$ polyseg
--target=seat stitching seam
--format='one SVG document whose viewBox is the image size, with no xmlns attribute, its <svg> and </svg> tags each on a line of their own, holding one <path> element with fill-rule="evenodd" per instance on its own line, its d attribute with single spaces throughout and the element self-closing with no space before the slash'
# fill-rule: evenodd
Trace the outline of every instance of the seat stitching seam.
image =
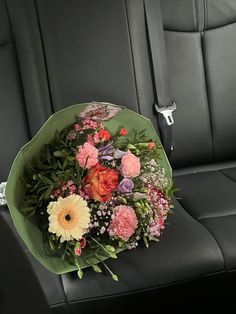
<svg viewBox="0 0 236 314">
<path fill-rule="evenodd" d="M 189 215 L 191 217 L 197 222 L 205 228 L 209 233 L 215 241 L 221 253 L 224 265 L 224 270 L 226 270 L 225 258 L 224 257 L 222 249 L 218 241 L 215 237 L 213 233 L 201 222 L 201 219 L 198 219 L 193 216 L 186 208 L 182 203 L 181 200 L 178 200 L 178 201 L 183 208 Z"/>
<path fill-rule="evenodd" d="M 201 225 L 205 227 L 212 236 L 216 242 L 218 246 L 222 256 L 224 265 L 224 269 L 226 272 L 226 262 L 224 254 L 223 249 L 219 242 L 212 231 L 203 223 L 202 224 L 201 220 L 198 220 Z"/>
<path fill-rule="evenodd" d="M 68 314 L 72 314 L 71 310 L 69 306 L 69 304 L 66 293 L 64 287 L 63 280 L 62 279 L 62 275 L 59 275 L 62 288 L 65 299 L 65 303 L 68 311 L 70 313 Z"/>
<path fill-rule="evenodd" d="M 199 27 L 198 23 L 199 25 L 198 20 L 199 22 L 198 13 L 198 1 L 196 0 L 194 0 L 194 17 L 195 31 L 198 32 Z"/>
<path fill-rule="evenodd" d="M 206 57 L 204 51 L 204 32 L 201 32 L 200 36 L 201 51 L 203 68 L 204 84 L 205 88 L 207 105 L 208 113 L 209 126 L 211 134 L 211 138 L 212 156 L 212 161 L 214 158 L 215 154 L 214 139 L 213 124 L 212 115 L 211 100 L 209 88 L 209 79 L 208 77 L 206 63 L 207 65 Z"/>
<path fill-rule="evenodd" d="M 211 216 L 207 216 L 198 218 L 198 221 L 203 220 L 218 219 L 222 218 L 226 218 L 236 216 L 236 212 L 235 214 L 227 214 L 223 215 Z"/>
<path fill-rule="evenodd" d="M 218 172 L 219 172 L 226 178 L 230 181 L 234 183 L 236 183 L 236 181 L 229 176 L 230 175 L 225 174 L 222 170 L 218 170 Z"/>
<path fill-rule="evenodd" d="M 138 89 L 137 76 L 135 65 L 134 56 L 134 49 L 132 43 L 132 38 L 130 29 L 130 25 L 128 15 L 128 11 L 127 7 L 126 0 L 123 0 L 125 15 L 126 19 L 126 23 L 128 32 L 128 36 L 130 48 L 131 57 L 132 61 L 132 69 L 134 77 L 134 82 L 136 94 L 136 97 L 138 108 L 139 113 L 141 113 L 141 111 L 139 95 Z"/>
<path fill-rule="evenodd" d="M 42 50 L 44 61 L 45 70 L 47 81 L 48 90 L 51 104 L 51 108 L 52 112 L 55 112 L 53 97 L 52 84 L 50 80 L 49 74 L 49 70 L 45 44 L 43 36 L 42 25 L 39 12 L 39 8 L 38 5 L 37 0 L 34 0 L 34 3 L 36 15 L 38 28 L 41 42 Z"/>
<path fill-rule="evenodd" d="M 232 165 L 230 166 L 230 165 L 224 168 L 214 169 L 215 168 L 211 169 L 197 169 L 197 168 L 191 172 L 187 172 L 185 173 L 179 174 L 175 172 L 173 176 L 176 177 L 186 176 L 190 175 L 203 174 L 201 173 L 215 172 L 224 170 L 228 170 L 236 168 L 236 165 Z M 175 170 L 178 171 L 178 170 L 179 169 Z M 208 166 L 207 164 L 206 166 Z"/>
<path fill-rule="evenodd" d="M 212 27 L 204 31 L 207 32 L 208 32 L 220 30 L 228 27 L 232 27 L 235 26 L 236 22 L 235 20 L 234 22 L 230 22 L 219 26 Z M 170 27 L 165 27 L 165 31 L 167 31 L 177 33 L 185 33 L 190 34 L 199 33 L 196 31 L 179 30 L 174 29 Z"/>
<path fill-rule="evenodd" d="M 223 270 L 219 270 L 221 271 L 216 271 L 211 273 L 195 276 L 188 279 L 183 280 L 173 281 L 169 283 L 158 285 L 156 285 L 150 288 L 146 288 L 138 289 L 130 291 L 117 293 L 111 294 L 106 295 L 105 298 L 102 296 L 93 297 L 87 298 L 82 299 L 78 301 L 74 300 L 75 301 L 69 301 L 70 304 L 80 303 L 85 301 L 94 301 L 103 299 L 107 298 L 106 299 L 114 297 L 119 297 L 125 295 L 130 295 L 134 293 L 146 292 L 151 291 L 157 289 L 165 288 L 173 286 L 173 284 L 176 285 L 187 283 L 197 279 L 203 279 L 211 276 L 223 274 L 225 271 Z"/>
<path fill-rule="evenodd" d="M 208 0 L 204 0 L 204 30 L 206 30 L 208 26 Z"/>
<path fill-rule="evenodd" d="M 5 48 L 9 46 L 9 45 L 13 45 L 14 47 L 16 59 L 17 67 L 18 74 L 20 79 L 20 85 L 22 96 L 23 102 L 24 118 L 26 123 L 26 127 L 27 131 L 28 139 L 30 139 L 32 134 L 31 133 L 30 125 L 29 120 L 28 112 L 26 103 L 26 99 L 24 86 L 23 81 L 21 70 L 19 55 L 18 50 L 16 46 L 16 40 L 14 36 L 12 19 L 11 16 L 9 7 L 9 3 L 6 1 L 7 16 L 8 16 L 10 30 L 11 34 L 11 38 L 13 40 L 10 42 L 8 41 L 2 42 L 2 46 L 0 43 L 0 48 Z"/>
</svg>

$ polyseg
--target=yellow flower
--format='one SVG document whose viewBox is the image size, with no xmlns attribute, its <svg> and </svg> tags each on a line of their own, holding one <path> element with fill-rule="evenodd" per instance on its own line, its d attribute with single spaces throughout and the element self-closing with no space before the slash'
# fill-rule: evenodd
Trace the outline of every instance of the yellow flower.
<svg viewBox="0 0 236 314">
<path fill-rule="evenodd" d="M 84 200 L 78 195 L 73 194 L 65 198 L 60 197 L 56 202 L 50 202 L 47 208 L 47 212 L 49 213 L 49 226 L 48 231 L 60 237 L 60 242 L 68 241 L 74 239 L 78 240 L 82 238 L 87 229 L 89 225 L 90 220 L 90 216 L 89 209 L 85 200 Z"/>
</svg>

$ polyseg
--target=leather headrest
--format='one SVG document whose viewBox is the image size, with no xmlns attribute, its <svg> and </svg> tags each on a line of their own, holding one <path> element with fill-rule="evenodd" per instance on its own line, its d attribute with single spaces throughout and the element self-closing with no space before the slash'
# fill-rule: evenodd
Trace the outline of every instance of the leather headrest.
<svg viewBox="0 0 236 314">
<path fill-rule="evenodd" d="M 223 26 L 236 22 L 236 0 L 161 0 L 162 4 L 164 24 L 165 29 L 177 31 L 196 32 L 202 31 Z"/>
</svg>

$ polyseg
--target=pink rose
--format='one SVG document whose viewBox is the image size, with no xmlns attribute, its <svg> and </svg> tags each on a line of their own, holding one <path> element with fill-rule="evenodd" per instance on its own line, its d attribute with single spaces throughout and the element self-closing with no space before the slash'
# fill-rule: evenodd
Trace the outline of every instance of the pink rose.
<svg viewBox="0 0 236 314">
<path fill-rule="evenodd" d="M 94 166 L 98 163 L 98 150 L 92 145 L 87 142 L 81 147 L 80 147 L 76 155 L 76 159 L 78 160 L 80 166 L 84 169 L 89 169 Z"/>
<path fill-rule="evenodd" d="M 119 205 L 121 206 L 116 206 L 113 210 L 112 220 L 110 225 L 108 229 L 109 235 L 113 237 L 117 237 L 125 241 L 128 241 L 135 231 L 136 227 L 137 229 L 138 221 L 134 210 L 132 207 L 124 205 Z"/>
<path fill-rule="evenodd" d="M 119 169 L 123 176 L 126 177 L 130 178 L 138 176 L 140 173 L 141 166 L 140 161 L 140 159 L 133 154 L 129 152 L 124 156 L 122 157 L 121 162 Z"/>
</svg>

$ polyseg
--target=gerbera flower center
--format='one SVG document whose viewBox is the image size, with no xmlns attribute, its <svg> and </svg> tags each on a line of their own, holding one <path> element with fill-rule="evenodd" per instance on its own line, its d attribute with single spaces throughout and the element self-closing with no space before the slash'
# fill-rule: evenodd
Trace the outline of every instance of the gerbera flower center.
<svg viewBox="0 0 236 314">
<path fill-rule="evenodd" d="M 65 217 L 66 222 L 67 221 L 70 221 L 71 219 L 71 217 L 68 213 Z"/>
<path fill-rule="evenodd" d="M 74 228 L 76 224 L 79 220 L 79 217 L 77 212 L 75 210 L 73 213 L 73 209 L 66 207 L 65 207 L 58 216 L 58 219 L 60 226 L 66 230 L 70 230 Z"/>
</svg>

